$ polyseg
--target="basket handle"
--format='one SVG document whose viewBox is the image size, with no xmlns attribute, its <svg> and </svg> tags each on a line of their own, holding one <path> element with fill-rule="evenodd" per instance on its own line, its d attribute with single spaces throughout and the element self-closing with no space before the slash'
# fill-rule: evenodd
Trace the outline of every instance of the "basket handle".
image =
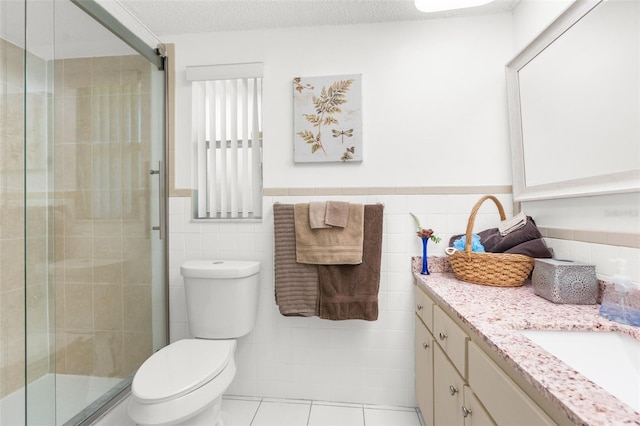
<svg viewBox="0 0 640 426">
<path fill-rule="evenodd" d="M 470 253 L 471 251 L 472 233 L 475 220 L 477 213 L 484 201 L 488 199 L 492 200 L 495 204 L 497 206 L 501 221 L 505 220 L 506 218 L 503 206 L 500 202 L 495 196 L 489 195 L 485 195 L 475 204 L 471 212 L 468 222 L 466 230 L 465 252 Z"/>
</svg>

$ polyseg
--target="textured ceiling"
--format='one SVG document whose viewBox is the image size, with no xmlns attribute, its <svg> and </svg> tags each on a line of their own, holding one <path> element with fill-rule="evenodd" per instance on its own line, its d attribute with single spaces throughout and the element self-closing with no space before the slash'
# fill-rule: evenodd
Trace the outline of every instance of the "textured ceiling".
<svg viewBox="0 0 640 426">
<path fill-rule="evenodd" d="M 158 36 L 181 34 L 226 31 L 236 31 L 293 27 L 373 23 L 416 20 L 495 13 L 512 10 L 520 0 L 499 0 L 487 5 L 455 11 L 426 14 L 416 10 L 413 0 L 118 0 L 121 4 Z"/>
</svg>

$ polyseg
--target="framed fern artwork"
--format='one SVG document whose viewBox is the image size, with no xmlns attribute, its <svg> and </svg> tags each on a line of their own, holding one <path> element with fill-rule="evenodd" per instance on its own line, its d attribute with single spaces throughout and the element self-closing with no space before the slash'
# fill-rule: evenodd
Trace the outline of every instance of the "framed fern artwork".
<svg viewBox="0 0 640 426">
<path fill-rule="evenodd" d="M 316 77 L 297 77 L 293 79 L 294 115 L 294 162 L 362 162 L 362 144 L 362 74 Z"/>
</svg>

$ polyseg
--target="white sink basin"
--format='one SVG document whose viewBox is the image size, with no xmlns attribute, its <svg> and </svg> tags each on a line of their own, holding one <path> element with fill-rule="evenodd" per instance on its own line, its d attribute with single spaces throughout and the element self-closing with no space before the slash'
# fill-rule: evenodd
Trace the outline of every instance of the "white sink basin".
<svg viewBox="0 0 640 426">
<path fill-rule="evenodd" d="M 612 332 L 582 331 L 519 330 L 523 335 L 610 393 L 636 410 L 640 412 L 640 341 L 623 334 Z"/>
</svg>

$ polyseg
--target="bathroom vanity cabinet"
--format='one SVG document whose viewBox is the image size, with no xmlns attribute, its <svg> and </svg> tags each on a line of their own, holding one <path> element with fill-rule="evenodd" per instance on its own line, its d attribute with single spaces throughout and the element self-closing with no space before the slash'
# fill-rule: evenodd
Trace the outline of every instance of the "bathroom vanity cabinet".
<svg viewBox="0 0 640 426">
<path fill-rule="evenodd" d="M 421 288 L 416 287 L 415 292 L 415 353 L 416 397 L 426 425 L 458 425 L 462 426 L 507 424 L 530 425 L 551 425 L 556 424 L 491 359 L 458 323 Z"/>
<path fill-rule="evenodd" d="M 635 424 L 640 417 L 640 412 L 527 337 L 526 330 L 552 330 L 568 334 L 575 331 L 615 333 L 625 335 L 640 341 L 640 329 L 608 320 L 599 314 L 598 305 L 578 305 L 556 304 L 536 295 L 531 284 L 506 288 L 472 284 L 458 280 L 453 273 L 445 271 L 421 276 L 419 263 L 415 262 L 413 269 L 415 288 L 415 327 L 416 397 L 427 424 L 475 424 L 522 425 Z M 449 393 L 449 385 L 453 385 L 453 397 Z M 601 364 L 605 372 L 608 364 Z"/>
</svg>

